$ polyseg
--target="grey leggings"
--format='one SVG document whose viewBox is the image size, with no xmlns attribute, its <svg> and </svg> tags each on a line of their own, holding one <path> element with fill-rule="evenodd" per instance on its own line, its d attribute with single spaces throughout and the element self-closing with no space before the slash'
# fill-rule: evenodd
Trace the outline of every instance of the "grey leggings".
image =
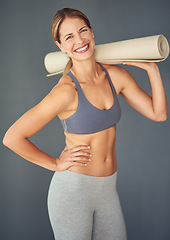
<svg viewBox="0 0 170 240">
<path fill-rule="evenodd" d="M 86 175 L 66 170 L 64 171 L 59 171 L 54 173 L 50 184 L 47 201 L 49 216 L 54 234 L 56 240 L 123 240 L 127 239 L 126 234 L 126 229 L 124 219 L 121 208 L 119 199 L 116 188 L 117 171 L 112 175 L 104 177 L 99 177 Z"/>
</svg>

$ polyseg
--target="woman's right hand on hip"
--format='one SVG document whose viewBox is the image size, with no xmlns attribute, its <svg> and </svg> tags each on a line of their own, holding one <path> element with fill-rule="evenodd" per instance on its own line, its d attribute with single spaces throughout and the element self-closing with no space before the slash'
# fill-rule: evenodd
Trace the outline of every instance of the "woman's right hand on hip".
<svg viewBox="0 0 170 240">
<path fill-rule="evenodd" d="M 86 151 L 90 149 L 90 147 L 85 145 L 79 145 L 70 149 L 67 148 L 67 144 L 66 146 L 62 152 L 61 151 L 60 157 L 56 159 L 57 169 L 57 171 L 63 171 L 67 169 L 72 166 L 83 166 L 81 167 L 87 166 L 87 162 L 89 162 L 91 161 L 91 157 L 92 155 L 88 152 Z"/>
</svg>

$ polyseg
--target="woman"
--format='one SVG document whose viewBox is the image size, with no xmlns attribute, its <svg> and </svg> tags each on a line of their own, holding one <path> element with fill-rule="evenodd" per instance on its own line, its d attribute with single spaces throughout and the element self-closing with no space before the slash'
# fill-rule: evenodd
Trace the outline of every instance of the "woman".
<svg viewBox="0 0 170 240">
<path fill-rule="evenodd" d="M 28 111 L 9 128 L 4 137 L 4 144 L 11 149 L 24 158 L 38 165 L 53 171 L 55 171 L 50 186 L 48 196 L 48 207 L 49 215 L 55 237 L 55 239 L 74 240 L 88 240 L 92 239 L 101 240 L 112 240 L 110 239 L 122 240 L 127 239 L 125 224 L 116 188 L 117 166 L 117 162 L 115 150 L 116 126 L 121 116 L 121 112 L 117 97 L 120 93 L 128 103 L 137 111 L 153 121 L 165 121 L 167 116 L 167 109 L 165 92 L 157 63 L 127 62 L 123 64 L 132 65 L 144 69 L 148 74 L 152 89 L 152 98 L 139 87 L 132 76 L 121 66 L 100 64 L 95 61 L 94 54 L 95 44 L 93 31 L 88 19 L 84 14 L 79 11 L 74 9 L 65 8 L 57 12 L 52 22 L 52 34 L 55 42 L 60 49 L 68 54 L 70 60 L 66 67 L 64 74 L 56 85 L 46 97 L 37 105 Z M 28 138 L 35 134 L 57 115 L 63 124 L 66 141 L 66 146 L 59 157 L 56 159 L 43 152 L 30 142 Z"/>
</svg>

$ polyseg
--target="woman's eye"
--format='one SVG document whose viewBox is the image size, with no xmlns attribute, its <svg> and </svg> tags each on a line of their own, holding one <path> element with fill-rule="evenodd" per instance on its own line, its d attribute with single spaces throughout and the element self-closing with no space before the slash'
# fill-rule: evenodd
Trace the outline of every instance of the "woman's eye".
<svg viewBox="0 0 170 240">
<path fill-rule="evenodd" d="M 84 32 L 88 30 L 87 29 L 84 29 L 80 32 Z"/>
<path fill-rule="evenodd" d="M 66 40 L 68 40 L 72 38 L 74 36 L 71 35 L 67 37 Z M 86 29 L 83 29 L 79 32 L 81 33 L 89 30 Z"/>
<path fill-rule="evenodd" d="M 66 38 L 66 40 L 71 39 L 71 36 L 70 36 Z"/>
</svg>

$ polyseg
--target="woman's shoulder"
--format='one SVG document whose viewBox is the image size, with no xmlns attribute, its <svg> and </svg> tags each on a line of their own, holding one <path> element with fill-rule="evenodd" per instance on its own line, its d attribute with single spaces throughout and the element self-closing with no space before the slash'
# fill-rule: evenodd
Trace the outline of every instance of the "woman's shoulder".
<svg viewBox="0 0 170 240">
<path fill-rule="evenodd" d="M 121 73 L 125 71 L 126 71 L 122 66 L 115 64 L 105 64 L 101 63 L 102 66 L 110 73 Z"/>
<path fill-rule="evenodd" d="M 63 92 L 71 91 L 75 91 L 75 85 L 71 78 L 70 78 L 68 74 L 64 74 L 59 80 L 57 84 L 52 88 L 52 91 L 57 92 L 59 90 Z"/>
<path fill-rule="evenodd" d="M 111 78 L 111 79 L 115 79 L 115 78 L 120 81 L 126 80 L 128 78 L 132 78 L 131 74 L 123 67 L 119 65 L 114 64 L 110 65 L 112 64 L 102 64 L 102 65 L 108 72 Z"/>
<path fill-rule="evenodd" d="M 125 85 L 131 77 L 130 73 L 124 68 L 122 66 L 114 64 L 110 65 L 111 64 L 102 64 L 102 65 L 107 71 L 112 81 L 118 95 L 120 93 Z"/>
<path fill-rule="evenodd" d="M 70 77 L 66 74 L 64 74 L 59 80 L 57 84 L 53 87 L 50 93 L 52 95 L 58 99 L 59 98 L 63 99 L 70 101 L 71 101 L 75 98 L 76 94 L 76 87 L 74 83 Z"/>
</svg>

